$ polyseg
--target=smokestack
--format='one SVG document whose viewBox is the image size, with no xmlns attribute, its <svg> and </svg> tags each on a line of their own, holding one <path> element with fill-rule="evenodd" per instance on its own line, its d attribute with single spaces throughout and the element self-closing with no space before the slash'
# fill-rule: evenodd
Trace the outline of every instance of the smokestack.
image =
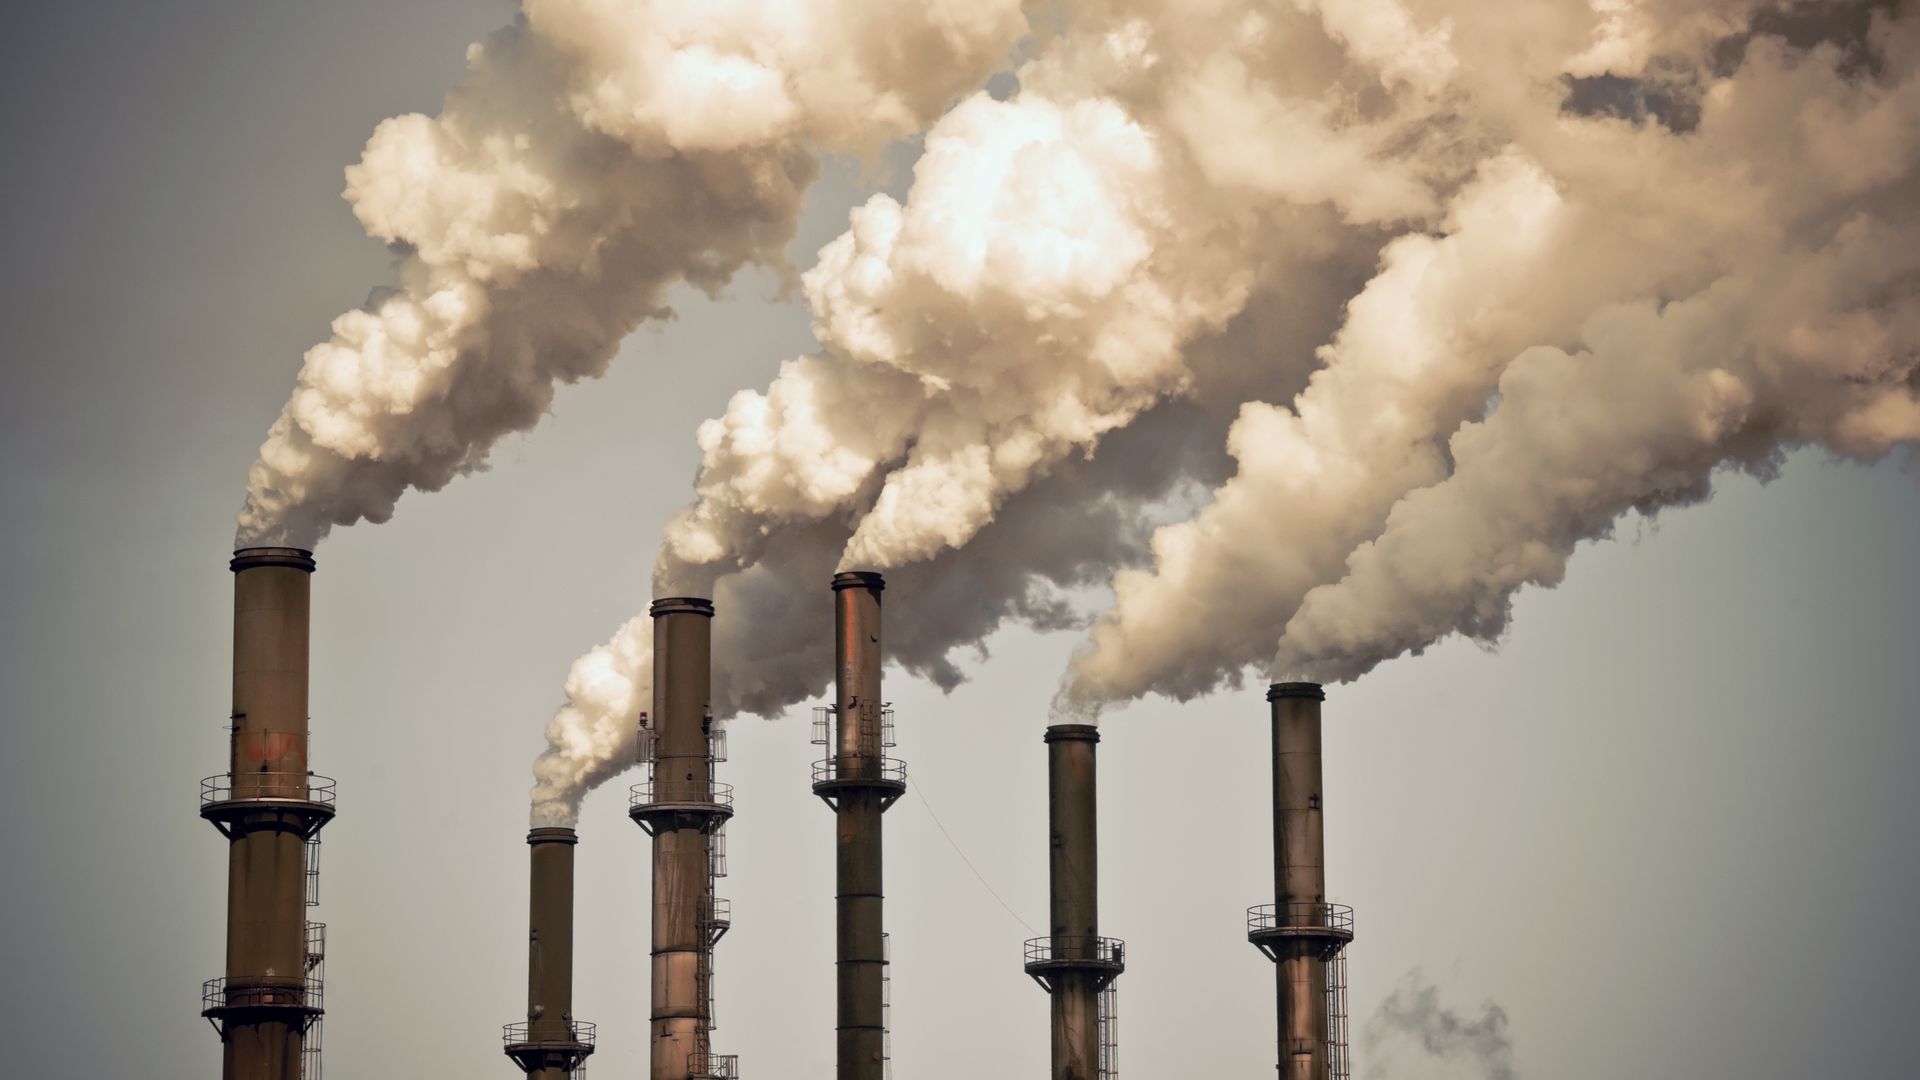
<svg viewBox="0 0 1920 1080">
<path fill-rule="evenodd" d="M 815 765 L 813 791 L 836 812 L 837 840 L 837 1080 L 883 1080 L 888 1053 L 885 1014 L 886 945 L 883 927 L 882 814 L 906 791 L 904 764 L 884 754 L 891 745 L 891 716 L 881 698 L 881 594 L 886 584 L 878 572 L 841 572 L 831 580 L 835 601 L 836 701 L 832 711 L 831 755 Z"/>
<path fill-rule="evenodd" d="M 650 717 L 642 717 L 639 744 L 641 759 L 650 764 L 650 779 L 632 788 L 630 817 L 653 838 L 651 1080 L 736 1077 L 738 1056 L 712 1053 L 712 948 L 731 925 L 729 905 L 714 896 L 714 880 L 722 871 L 723 827 L 733 812 L 730 786 L 712 780 L 714 763 L 720 759 L 710 715 L 712 601 L 701 598 L 658 598 L 649 609 L 654 625 L 654 707 Z"/>
<path fill-rule="evenodd" d="M 1061 724 L 1048 727 L 1044 738 L 1049 748 L 1049 819 L 1051 936 L 1027 941 L 1025 970 L 1051 995 L 1052 1028 L 1051 1057 L 1053 1080 L 1094 1080 L 1114 1074 L 1115 1021 L 1113 983 L 1124 969 L 1124 943 L 1099 936 L 1095 748 L 1101 736 L 1092 725 Z"/>
<path fill-rule="evenodd" d="M 226 973 L 203 987 L 203 1012 L 221 1036 L 225 1080 L 300 1080 L 306 1056 L 319 1053 L 324 925 L 305 921 L 306 908 L 316 901 L 313 852 L 319 830 L 334 816 L 334 781 L 311 773 L 308 766 L 308 655 L 311 553 L 295 547 L 253 547 L 236 551 L 230 563 L 235 585 L 230 771 L 202 780 L 200 811 L 230 842 Z"/>
<path fill-rule="evenodd" d="M 574 1080 L 583 1070 L 583 1061 L 594 1051 L 595 1025 L 575 1021 L 572 1016 L 574 849 L 578 839 L 574 829 L 562 827 L 533 828 L 526 839 L 530 847 L 530 917 L 527 1021 L 505 1026 L 505 1053 L 533 1080 Z"/>
<path fill-rule="evenodd" d="M 1352 908 L 1325 902 L 1321 740 L 1321 707 L 1325 694 L 1318 683 L 1290 682 L 1269 687 L 1273 731 L 1275 903 L 1249 909 L 1248 939 L 1276 964 L 1278 1011 L 1278 1069 L 1281 1080 L 1338 1080 L 1348 1075 L 1343 950 L 1353 938 Z"/>
</svg>

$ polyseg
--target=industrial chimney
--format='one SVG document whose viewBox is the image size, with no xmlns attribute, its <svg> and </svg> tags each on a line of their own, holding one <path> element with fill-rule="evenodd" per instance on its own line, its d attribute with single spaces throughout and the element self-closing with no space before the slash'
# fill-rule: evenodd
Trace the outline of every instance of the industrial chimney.
<svg viewBox="0 0 1920 1080">
<path fill-rule="evenodd" d="M 505 1052 L 532 1080 L 576 1080 L 584 1074 L 584 1060 L 594 1051 L 595 1025 L 575 1021 L 572 1015 L 573 923 L 575 829 L 561 827 L 532 828 L 526 840 L 530 847 L 530 923 L 528 969 L 528 1006 L 526 1022 L 507 1025 L 504 1032 Z"/>
<path fill-rule="evenodd" d="M 1280 1080 L 1344 1080 L 1348 1075 L 1343 949 L 1353 940 L 1353 912 L 1348 906 L 1327 904 L 1325 893 L 1321 740 L 1322 687 L 1317 683 L 1291 682 L 1272 685 L 1269 690 L 1273 735 L 1275 903 L 1249 908 L 1248 939 L 1276 964 L 1278 1011 L 1278 1068 Z"/>
<path fill-rule="evenodd" d="M 884 753 L 893 745 L 891 714 L 881 698 L 881 594 L 886 586 L 880 573 L 843 571 L 831 580 L 835 601 L 836 703 L 816 719 L 815 743 L 830 743 L 828 756 L 813 767 L 813 791 L 836 813 L 837 835 L 836 958 L 837 994 L 837 1080 L 883 1080 L 889 1054 L 886 1021 L 886 942 L 883 928 L 882 815 L 905 791 L 905 766 Z"/>
<path fill-rule="evenodd" d="M 1051 995 L 1051 1076 L 1056 1080 L 1103 1080 L 1117 1074 L 1117 1021 L 1114 982 L 1124 969 L 1124 943 L 1099 936 L 1095 748 L 1101 736 L 1091 725 L 1065 724 L 1050 726 L 1044 736 L 1049 749 L 1050 936 L 1027 940 L 1025 971 Z"/>
<path fill-rule="evenodd" d="M 712 1053 L 713 947 L 730 926 L 730 905 L 714 895 L 715 878 L 724 875 L 724 825 L 733 813 L 731 786 L 713 782 L 713 768 L 724 756 L 723 743 L 710 715 L 712 602 L 706 599 L 684 597 L 656 599 L 649 610 L 654 622 L 654 709 L 641 717 L 639 756 L 650 767 L 648 780 L 632 788 L 629 815 L 653 840 L 651 1080 L 732 1080 L 738 1075 L 737 1056 Z"/>
<path fill-rule="evenodd" d="M 311 553 L 297 548 L 259 547 L 238 550 L 230 562 L 235 588 L 230 768 L 201 782 L 200 814 L 230 840 L 225 975 L 204 984 L 203 1011 L 223 1041 L 223 1080 L 291 1080 L 318 1075 L 324 924 L 306 921 L 306 908 L 317 902 L 317 833 L 334 815 L 334 781 L 309 772 L 308 659 Z"/>
</svg>

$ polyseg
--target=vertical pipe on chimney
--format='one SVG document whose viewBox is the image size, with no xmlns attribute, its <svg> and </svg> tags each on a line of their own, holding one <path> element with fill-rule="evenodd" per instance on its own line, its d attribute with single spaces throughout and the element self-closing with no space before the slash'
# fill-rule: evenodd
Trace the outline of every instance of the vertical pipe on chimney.
<svg viewBox="0 0 1920 1080">
<path fill-rule="evenodd" d="M 898 793 L 886 778 L 883 741 L 884 705 L 881 699 L 881 594 L 885 587 L 881 574 L 848 571 L 832 578 L 836 620 L 836 725 L 832 779 L 837 831 L 837 1077 L 841 1080 L 882 1080 L 885 1067 L 885 1024 L 882 989 L 886 962 L 883 936 L 882 815 Z"/>
<path fill-rule="evenodd" d="M 1052 1017 L 1051 1059 L 1053 1080 L 1094 1080 L 1101 1075 L 1100 993 L 1124 970 L 1120 943 L 1101 939 L 1098 928 L 1097 814 L 1095 754 L 1100 735 L 1091 725 L 1064 724 L 1049 726 L 1044 737 L 1049 749 L 1050 893 L 1051 935 L 1043 952 L 1030 945 L 1028 971 L 1050 992 Z"/>
<path fill-rule="evenodd" d="M 577 1024 L 572 1017 L 573 922 L 575 830 L 563 827 L 539 827 L 529 831 L 530 869 L 528 1004 L 526 1024 L 507 1026 L 505 1051 L 532 1080 L 567 1080 L 593 1050 L 592 1025 Z"/>
<path fill-rule="evenodd" d="M 206 987 L 203 1012 L 218 1028 L 223 1042 L 223 1076 L 229 1080 L 299 1080 L 307 1032 L 323 1012 L 308 973 L 319 957 L 309 954 L 306 930 L 306 843 L 333 815 L 331 783 L 310 775 L 308 764 L 308 671 L 311 553 L 296 548 L 262 547 L 237 550 L 230 563 L 235 582 L 230 772 L 203 781 L 201 813 L 230 840 L 226 975 Z"/>
<path fill-rule="evenodd" d="M 710 1040 L 711 1016 L 707 977 L 711 965 L 713 893 L 710 866 L 712 835 L 732 813 L 713 781 L 708 727 L 711 681 L 711 601 L 700 598 L 681 597 L 657 599 L 650 608 L 654 623 L 654 681 L 653 728 L 657 738 L 653 756 L 651 787 L 638 788 L 630 816 L 653 836 L 651 1080 L 688 1080 L 713 1070 Z"/>
<path fill-rule="evenodd" d="M 1326 900 L 1322 795 L 1321 710 L 1325 690 L 1317 683 L 1292 682 L 1271 685 L 1267 697 L 1271 707 L 1273 754 L 1275 877 L 1275 902 L 1271 909 L 1256 908 L 1250 913 L 1249 938 L 1276 963 L 1279 1076 L 1284 1080 L 1326 1080 L 1335 1075 L 1330 1023 L 1328 965 L 1352 938 L 1350 911 L 1330 907 Z"/>
</svg>

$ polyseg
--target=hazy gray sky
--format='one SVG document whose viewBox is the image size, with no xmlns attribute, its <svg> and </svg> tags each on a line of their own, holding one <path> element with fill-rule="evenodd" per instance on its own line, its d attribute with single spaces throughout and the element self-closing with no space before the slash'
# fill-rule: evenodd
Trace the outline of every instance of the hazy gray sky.
<svg viewBox="0 0 1920 1080">
<path fill-rule="evenodd" d="M 41 5 L 16 15 L 4 79 L 6 395 L 0 395 L 0 682 L 11 745 L 0 757 L 0 1003 L 18 1033 L 54 1039 L 55 1071 L 72 1076 L 206 1077 L 218 1070 L 218 1040 L 197 1014 L 199 982 L 221 969 L 226 845 L 194 813 L 195 781 L 225 763 L 230 587 L 225 561 L 246 470 L 307 346 L 390 271 L 339 198 L 342 171 L 382 117 L 436 107 L 470 43 L 511 16 L 507 3 L 342 3 Z M 1417 969 L 1469 1018 L 1491 998 L 1505 1008 L 1522 1078 L 1898 1076 L 1910 1071 L 1920 833 L 1916 811 L 1920 507 L 1912 474 L 1831 464 L 1803 452 L 1771 486 L 1731 477 L 1713 501 L 1581 550 L 1562 588 L 1522 593 L 1509 642 L 1493 654 L 1455 641 L 1332 692 L 1327 703 L 1330 887 L 1359 913 L 1349 972 L 1357 1021 Z M 690 495 L 696 424 L 810 345 L 806 311 L 751 275 L 720 301 L 681 296 L 679 321 L 629 340 L 606 380 L 563 390 L 547 424 L 505 444 L 489 472 L 404 501 L 391 524 L 340 529 L 317 553 L 313 670 L 315 767 L 340 779 L 341 817 L 326 830 L 320 917 L 329 923 L 326 1060 L 335 1077 L 511 1077 L 497 1027 L 524 1011 L 526 787 L 567 663 L 644 605 L 660 525 Z M 1019 970 L 1024 928 L 984 891 L 934 827 L 928 806 L 1015 911 L 1038 926 L 1046 899 L 1042 724 L 1074 636 L 1003 632 L 950 696 L 896 673 L 888 683 L 915 789 L 887 816 L 895 1075 L 912 1080 L 1041 1074 L 1047 1002 Z M 1182 706 L 1151 697 L 1102 721 L 1103 922 L 1131 945 L 1121 999 L 1123 1072 L 1137 1077 L 1266 1076 L 1273 1065 L 1272 967 L 1243 939 L 1243 908 L 1271 898 L 1265 704 L 1252 688 Z M 808 791 L 808 729 L 800 717 L 736 723 L 726 772 L 740 800 L 729 838 L 736 926 L 719 948 L 719 1046 L 751 1077 L 831 1076 L 832 820 Z M 595 1076 L 635 1075 L 644 1059 L 647 1006 L 646 845 L 616 784 L 588 799 L 581 824 L 577 1014 L 601 1025 Z M 807 264 L 874 180 L 830 163 L 792 249 Z M 1426 1078 L 1479 1075 L 1391 1044 L 1358 1052 L 1361 1074 Z"/>
</svg>

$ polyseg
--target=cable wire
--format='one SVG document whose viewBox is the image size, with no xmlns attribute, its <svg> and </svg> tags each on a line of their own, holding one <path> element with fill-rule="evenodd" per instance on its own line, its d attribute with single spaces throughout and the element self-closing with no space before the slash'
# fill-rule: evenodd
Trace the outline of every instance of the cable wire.
<svg viewBox="0 0 1920 1080">
<path fill-rule="evenodd" d="M 912 787 L 920 803 L 926 810 L 931 819 L 948 843 L 979 882 L 1010 916 L 1030 933 L 1037 936 L 1038 932 L 1011 907 L 990 884 L 956 842 L 940 820 L 924 795 L 922 782 L 916 779 Z"/>
</svg>

